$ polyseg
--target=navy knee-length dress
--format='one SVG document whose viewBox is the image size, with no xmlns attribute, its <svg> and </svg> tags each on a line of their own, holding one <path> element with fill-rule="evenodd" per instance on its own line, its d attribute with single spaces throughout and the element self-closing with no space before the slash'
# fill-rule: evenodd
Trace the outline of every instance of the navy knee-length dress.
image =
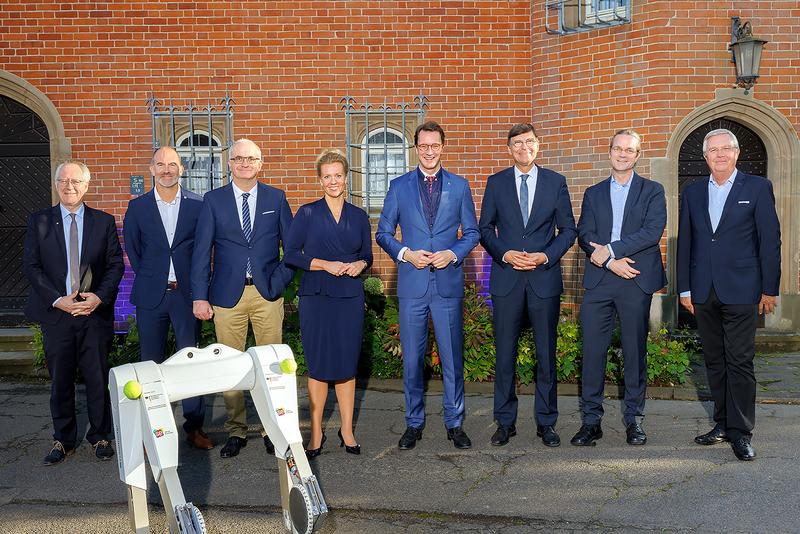
<svg viewBox="0 0 800 534">
<path fill-rule="evenodd" d="M 304 270 L 299 290 L 299 309 L 301 336 L 309 376 L 317 380 L 345 380 L 355 377 L 362 344 L 364 312 L 364 292 L 360 277 L 343 276 L 337 277 L 323 270 L 311 271 L 310 266 L 313 258 L 347 263 L 364 260 L 369 268 L 372 262 L 372 244 L 369 218 L 363 210 L 345 201 L 338 224 L 324 198 L 301 206 L 294 219 L 285 245 L 284 258 L 286 263 Z"/>
</svg>

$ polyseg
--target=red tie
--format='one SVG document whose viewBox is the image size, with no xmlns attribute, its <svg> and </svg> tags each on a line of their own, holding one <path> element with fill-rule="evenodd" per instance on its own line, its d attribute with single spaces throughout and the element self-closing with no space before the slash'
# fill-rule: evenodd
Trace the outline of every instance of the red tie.
<svg viewBox="0 0 800 534">
<path fill-rule="evenodd" d="M 432 194 L 432 190 L 434 181 L 435 181 L 436 177 L 435 175 L 430 175 L 432 176 L 427 176 L 426 175 L 425 180 L 428 186 L 429 194 Z"/>
</svg>

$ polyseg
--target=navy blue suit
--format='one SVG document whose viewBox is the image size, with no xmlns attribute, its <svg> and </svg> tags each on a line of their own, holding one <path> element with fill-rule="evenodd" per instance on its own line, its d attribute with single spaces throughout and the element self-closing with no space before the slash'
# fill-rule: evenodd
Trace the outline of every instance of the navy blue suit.
<svg viewBox="0 0 800 534">
<path fill-rule="evenodd" d="M 612 242 L 613 213 L 610 191 L 611 177 L 585 190 L 578 227 L 578 243 L 586 254 L 583 283 L 586 290 L 581 307 L 580 317 L 584 342 L 583 351 L 581 405 L 584 424 L 599 424 L 603 415 L 603 391 L 607 352 L 613 330 L 615 314 L 619 317 L 624 362 L 625 406 L 623 417 L 626 425 L 633 423 L 643 416 L 647 381 L 646 344 L 652 295 L 667 283 L 659 244 L 667 221 L 664 186 L 633 173 L 628 185 L 629 189 L 623 213 L 620 239 Z M 631 266 L 641 273 L 631 279 L 621 278 L 606 268 L 594 265 L 589 259 L 595 248 L 589 242 L 605 245 L 610 243 L 616 258 L 631 258 L 635 263 Z"/>
<path fill-rule="evenodd" d="M 88 273 L 92 273 L 88 292 L 95 293 L 102 302 L 90 316 L 73 316 L 52 306 L 57 299 L 66 295 L 67 253 L 60 204 L 32 214 L 28 220 L 23 259 L 23 271 L 30 284 L 30 292 L 25 311 L 27 317 L 33 321 L 41 323 L 46 362 L 52 380 L 50 405 L 54 426 L 54 439 L 60 441 L 67 450 L 74 448 L 78 440 L 75 410 L 75 388 L 76 368 L 80 369 L 86 386 L 87 408 L 90 425 L 86 438 L 92 444 L 109 438 L 112 424 L 108 388 L 108 356 L 113 334 L 114 306 L 120 281 L 124 272 L 124 265 L 114 217 L 107 213 L 84 206 L 83 236 L 80 257 L 80 280 L 88 280 Z"/>
<path fill-rule="evenodd" d="M 515 181 L 514 167 L 510 167 L 488 178 L 481 209 L 480 226 L 481 243 L 492 258 L 490 286 L 494 310 L 494 324 L 497 360 L 495 381 L 494 416 L 499 425 L 508 426 L 515 424 L 518 404 L 515 388 L 515 372 L 518 342 L 526 310 L 534 331 L 537 359 L 537 371 L 535 409 L 537 425 L 554 425 L 558 416 L 555 359 L 557 328 L 559 309 L 559 297 L 563 290 L 560 259 L 573 244 L 577 233 L 565 177 L 553 171 L 537 166 L 537 183 L 527 226 L 523 224 Z M 529 271 L 519 271 L 503 261 L 503 256 L 510 250 L 545 253 L 549 262 Z"/>
<path fill-rule="evenodd" d="M 732 441 L 751 434 L 755 415 L 755 379 L 753 367 L 757 306 L 762 294 L 778 296 L 780 279 L 780 231 L 771 181 L 764 178 L 737 172 L 734 182 L 726 200 L 718 226 L 713 231 L 708 209 L 709 204 L 708 181 L 699 181 L 687 187 L 682 194 L 678 238 L 677 271 L 678 292 L 690 291 L 703 348 L 710 389 L 715 402 L 714 421 L 726 429 Z"/>
<path fill-rule="evenodd" d="M 135 276 L 130 300 L 136 307 L 136 315 L 140 344 L 140 360 L 160 363 L 164 361 L 169 327 L 172 323 L 177 350 L 197 346 L 198 322 L 192 313 L 191 274 L 191 264 L 197 220 L 202 207 L 202 197 L 181 187 L 181 196 L 175 233 L 171 246 L 162 222 L 153 190 L 137 198 L 130 200 L 124 221 L 125 248 Z M 202 427 L 204 416 L 204 403 L 202 397 L 185 399 L 182 403 L 185 418 L 184 429 L 190 433 Z M 171 258 L 178 287 L 175 291 L 167 289 Z"/>
<path fill-rule="evenodd" d="M 462 304 L 464 292 L 463 261 L 477 244 L 479 237 L 473 200 L 467 180 L 444 169 L 440 171 L 441 193 L 431 226 L 424 212 L 421 194 L 419 169 L 416 169 L 391 181 L 376 233 L 376 242 L 398 265 L 398 295 L 400 306 L 400 334 L 404 366 L 404 383 L 406 406 L 406 422 L 408 427 L 423 428 L 425 423 L 424 402 L 423 364 L 428 335 L 428 316 L 432 318 L 442 366 L 444 388 L 443 401 L 445 425 L 448 429 L 461 426 L 464 412 L 463 369 L 463 321 Z M 443 269 L 417 269 L 409 262 L 399 262 L 397 256 L 404 246 L 412 250 L 423 249 L 432 252 L 452 250 L 457 260 Z M 395 237 L 398 225 L 402 235 L 402 242 Z M 457 235 L 460 226 L 462 235 Z"/>
</svg>

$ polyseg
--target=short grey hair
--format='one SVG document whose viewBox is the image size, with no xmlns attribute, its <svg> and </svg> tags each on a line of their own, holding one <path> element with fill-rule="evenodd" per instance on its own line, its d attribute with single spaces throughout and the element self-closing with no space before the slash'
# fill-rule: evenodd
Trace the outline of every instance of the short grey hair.
<svg viewBox="0 0 800 534">
<path fill-rule="evenodd" d="M 263 156 L 260 147 L 253 141 L 247 138 L 241 138 L 236 140 L 231 147 L 230 153 L 232 154 L 235 148 L 239 145 L 248 143 L 253 145 L 256 149 L 258 153 L 259 159 Z"/>
<path fill-rule="evenodd" d="M 81 171 L 84 181 L 88 182 L 91 178 L 90 170 L 84 163 L 76 160 L 68 160 L 58 165 L 55 171 L 54 176 L 54 180 L 58 180 L 65 166 L 70 165 L 75 165 L 79 167 Z"/>
<path fill-rule="evenodd" d="M 707 142 L 709 138 L 720 135 L 727 135 L 729 136 L 734 147 L 738 150 L 739 146 L 738 140 L 734 134 L 730 130 L 726 129 L 716 129 L 707 133 L 704 138 L 702 145 L 702 151 L 705 156 L 707 149 Z"/>
</svg>

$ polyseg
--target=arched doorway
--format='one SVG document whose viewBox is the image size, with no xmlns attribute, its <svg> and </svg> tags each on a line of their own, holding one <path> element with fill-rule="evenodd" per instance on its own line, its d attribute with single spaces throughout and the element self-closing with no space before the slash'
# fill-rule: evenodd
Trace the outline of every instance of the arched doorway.
<svg viewBox="0 0 800 534">
<path fill-rule="evenodd" d="M 18 326 L 26 323 L 22 311 L 27 297 L 28 283 L 22 273 L 22 259 L 24 238 L 28 216 L 33 212 L 51 205 L 51 181 L 50 142 L 47 128 L 43 120 L 29 108 L 11 98 L 0 95 L 0 190 L 7 192 L 0 200 L 0 326 Z"/>
<path fill-rule="evenodd" d="M 740 145 L 740 151 L 736 168 L 745 173 L 768 177 L 768 155 L 764 144 L 760 137 L 750 129 L 743 125 L 727 118 L 719 118 L 711 121 L 697 128 L 689 134 L 681 145 L 679 154 L 678 197 L 680 206 L 680 195 L 687 186 L 697 181 L 707 181 L 711 175 L 702 151 L 703 140 L 708 132 L 718 129 L 727 129 L 734 133 Z M 678 312 L 678 325 L 696 329 L 695 317 L 680 306 Z M 760 316 L 760 322 L 759 326 L 763 327 L 763 317 Z"/>
</svg>

